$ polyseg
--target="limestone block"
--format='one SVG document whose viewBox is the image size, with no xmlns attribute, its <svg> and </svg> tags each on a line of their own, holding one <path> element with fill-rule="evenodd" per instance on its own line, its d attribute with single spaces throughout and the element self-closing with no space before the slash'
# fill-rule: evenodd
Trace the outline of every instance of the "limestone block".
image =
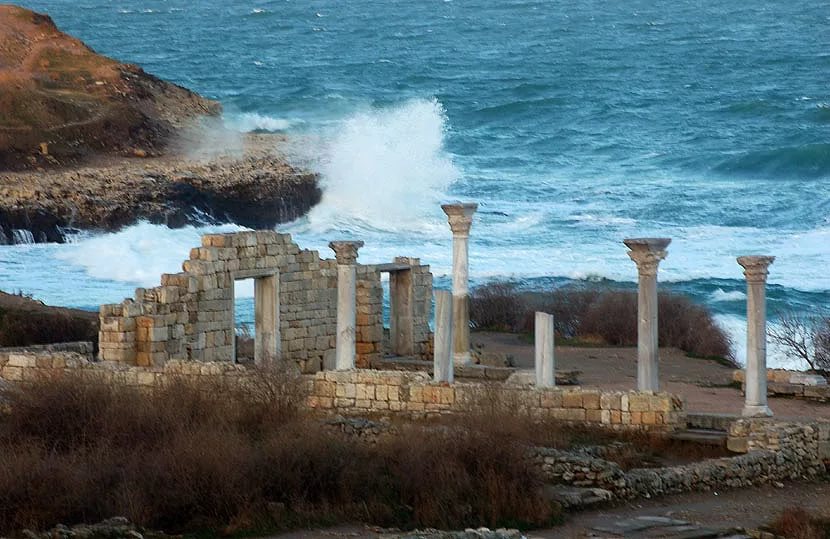
<svg viewBox="0 0 830 539">
<path fill-rule="evenodd" d="M 582 421 L 586 420 L 586 410 L 579 408 L 565 408 L 565 420 L 572 421 Z"/>
<path fill-rule="evenodd" d="M 628 398 L 629 410 L 632 412 L 641 412 L 650 410 L 652 395 L 641 393 L 629 393 Z"/>
<path fill-rule="evenodd" d="M 34 355 L 14 354 L 10 354 L 8 360 L 6 364 L 6 368 L 36 368 L 36 358 Z"/>
<path fill-rule="evenodd" d="M 559 408 L 563 407 L 563 395 L 562 391 L 551 389 L 541 390 L 541 408 Z"/>
<path fill-rule="evenodd" d="M 578 391 L 566 391 L 562 393 L 562 404 L 564 408 L 582 408 L 582 393 Z"/>
<path fill-rule="evenodd" d="M 596 423 L 603 423 L 602 417 L 603 418 L 602 412 L 608 412 L 598 409 L 587 409 L 585 412 L 585 417 L 586 421 Z"/>
<path fill-rule="evenodd" d="M 827 386 L 827 380 L 823 376 L 803 373 L 794 373 L 789 376 L 788 382 L 792 384 L 796 384 L 812 386 Z"/>
<path fill-rule="evenodd" d="M 595 391 L 584 391 L 582 395 L 582 407 L 588 410 L 596 410 L 600 409 L 600 396 L 599 392 Z"/>
</svg>

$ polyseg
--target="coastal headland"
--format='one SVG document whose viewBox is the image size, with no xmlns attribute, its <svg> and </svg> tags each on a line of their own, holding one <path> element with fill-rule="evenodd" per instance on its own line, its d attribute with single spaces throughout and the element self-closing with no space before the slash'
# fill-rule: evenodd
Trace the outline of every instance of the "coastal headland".
<svg viewBox="0 0 830 539">
<path fill-rule="evenodd" d="M 0 243 L 63 242 L 68 229 L 112 231 L 141 219 L 174 227 L 192 223 L 233 222 L 245 226 L 267 228 L 305 214 L 321 197 L 316 175 L 291 167 L 279 153 L 280 137 L 262 135 L 246 137 L 233 147 L 236 151 L 197 156 L 187 151 L 201 138 L 202 120 L 220 115 L 219 103 L 144 72 L 141 68 L 99 55 L 80 41 L 60 31 L 49 17 L 9 4 L 0 6 Z"/>
</svg>

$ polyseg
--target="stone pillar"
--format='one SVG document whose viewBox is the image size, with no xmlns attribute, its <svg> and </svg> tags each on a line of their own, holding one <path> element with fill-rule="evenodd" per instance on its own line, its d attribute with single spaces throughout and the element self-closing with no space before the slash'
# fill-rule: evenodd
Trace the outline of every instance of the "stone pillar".
<svg viewBox="0 0 830 539">
<path fill-rule="evenodd" d="M 672 240 L 668 238 L 638 238 L 624 240 L 624 244 L 631 250 L 627 254 L 636 264 L 638 271 L 638 391 L 659 391 L 658 316 L 657 274 L 659 262 L 667 256 L 666 248 Z"/>
<path fill-rule="evenodd" d="M 468 277 L 469 273 L 468 252 L 468 240 L 473 214 L 477 211 L 478 203 L 454 203 L 441 205 L 446 214 L 453 234 L 453 266 L 452 270 L 453 322 L 453 359 L 456 364 L 462 365 L 471 363 L 469 320 L 469 292 Z"/>
<path fill-rule="evenodd" d="M 391 349 L 393 354 L 399 356 L 412 356 L 414 352 L 414 336 L 413 325 L 414 291 L 412 271 L 408 269 L 393 271 L 389 273 L 390 305 L 390 325 Z"/>
<path fill-rule="evenodd" d="M 766 304 L 765 289 L 768 272 L 768 267 L 775 259 L 771 256 L 742 256 L 737 258 L 737 263 L 744 268 L 744 273 L 747 283 L 747 351 L 745 375 L 745 403 L 742 414 L 747 417 L 772 416 L 772 412 L 767 405 L 766 342 Z"/>
<path fill-rule="evenodd" d="M 435 312 L 434 357 L 434 381 L 441 382 L 453 383 L 454 379 L 453 350 L 453 298 L 449 291 L 437 290 L 435 294 L 436 307 Z"/>
<path fill-rule="evenodd" d="M 553 315 L 541 312 L 535 312 L 535 361 L 536 383 L 536 387 L 555 387 L 555 382 L 554 337 L 554 319 Z"/>
<path fill-rule="evenodd" d="M 275 274 L 270 276 L 255 278 L 254 282 L 255 288 L 255 364 L 260 365 L 269 364 L 279 359 L 281 343 L 279 323 L 279 276 Z"/>
<path fill-rule="evenodd" d="M 355 265 L 358 254 L 358 249 L 365 244 L 361 241 L 331 241 L 328 246 L 335 252 L 338 271 L 336 339 L 336 353 L 335 366 L 336 370 L 347 370 L 354 369 L 356 352 L 355 339 L 356 335 L 356 269 Z"/>
</svg>

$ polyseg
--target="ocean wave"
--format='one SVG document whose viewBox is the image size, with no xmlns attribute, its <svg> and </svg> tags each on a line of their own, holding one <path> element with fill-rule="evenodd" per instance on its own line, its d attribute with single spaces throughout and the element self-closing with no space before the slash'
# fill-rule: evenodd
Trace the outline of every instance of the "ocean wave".
<svg viewBox="0 0 830 539">
<path fill-rule="evenodd" d="M 817 143 L 792 147 L 786 147 L 769 150 L 752 152 L 723 161 L 715 167 L 715 171 L 723 174 L 754 177 L 777 178 L 818 178 L 830 176 L 830 143 Z"/>
<path fill-rule="evenodd" d="M 189 226 L 177 229 L 170 229 L 165 226 L 144 222 L 125 228 L 118 232 L 85 237 L 74 243 L 64 245 L 55 251 L 54 259 L 83 269 L 88 276 L 98 280 L 119 282 L 145 287 L 158 286 L 161 273 L 175 273 L 181 271 L 181 263 L 187 259 L 191 248 L 201 245 L 201 235 L 213 232 L 233 232 L 245 229 L 236 225 L 229 225 L 202 227 Z"/>
<path fill-rule="evenodd" d="M 746 301 L 747 298 L 746 293 L 739 291 L 726 291 L 721 288 L 718 288 L 709 295 L 709 300 L 713 302 L 725 302 Z"/>
<path fill-rule="evenodd" d="M 283 118 L 279 118 L 257 113 L 241 113 L 243 114 L 234 115 L 226 118 L 225 123 L 230 128 L 242 132 L 253 132 L 257 131 L 280 132 L 286 131 L 296 124 L 296 121 Z"/>
<path fill-rule="evenodd" d="M 321 150 L 323 157 L 319 164 L 324 192 L 322 202 L 309 213 L 307 224 L 318 231 L 348 229 L 356 227 L 387 231 L 416 230 L 424 223 L 424 216 L 433 215 L 450 184 L 461 175 L 444 149 L 446 118 L 442 105 L 436 100 L 416 99 L 391 108 L 375 109 L 354 114 L 336 126 Z"/>
</svg>

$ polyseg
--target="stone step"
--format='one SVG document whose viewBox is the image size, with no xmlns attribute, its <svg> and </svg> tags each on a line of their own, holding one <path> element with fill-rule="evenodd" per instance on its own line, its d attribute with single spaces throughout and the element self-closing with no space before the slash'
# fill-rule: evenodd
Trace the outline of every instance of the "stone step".
<svg viewBox="0 0 830 539">
<path fill-rule="evenodd" d="M 740 417 L 736 414 L 708 413 L 687 413 L 686 420 L 687 428 L 692 429 L 698 429 L 717 430 L 727 432 L 731 423 Z"/>
<path fill-rule="evenodd" d="M 591 506 L 604 503 L 609 502 L 613 499 L 613 494 L 608 490 L 597 488 L 578 487 L 567 485 L 546 485 L 544 489 L 544 495 L 549 500 L 557 502 L 567 509 L 582 509 Z"/>
<path fill-rule="evenodd" d="M 675 432 L 671 435 L 671 439 L 709 445 L 725 447 L 728 436 L 725 431 L 706 429 L 685 429 L 687 430 Z"/>
</svg>

